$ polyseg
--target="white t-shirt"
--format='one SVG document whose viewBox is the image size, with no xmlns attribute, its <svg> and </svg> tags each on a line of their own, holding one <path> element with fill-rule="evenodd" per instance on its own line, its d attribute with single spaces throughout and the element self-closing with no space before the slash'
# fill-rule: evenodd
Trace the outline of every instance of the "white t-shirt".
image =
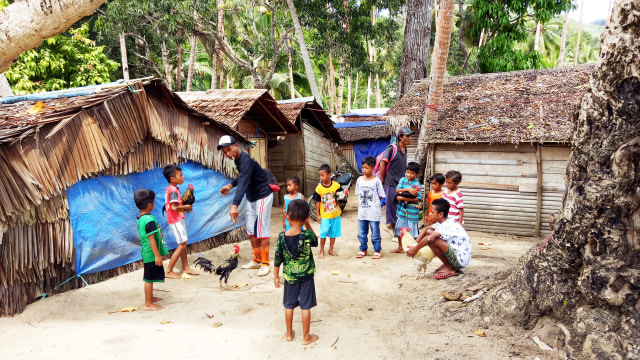
<svg viewBox="0 0 640 360">
<path fill-rule="evenodd" d="M 385 196 L 384 188 L 379 178 L 376 177 L 371 180 L 365 180 L 363 176 L 358 178 L 356 184 L 356 188 L 355 192 L 359 199 L 358 216 L 358 220 L 374 221 L 378 222 L 382 221 L 382 216 L 380 198 Z"/>
<path fill-rule="evenodd" d="M 465 229 L 457 222 L 451 218 L 449 218 L 441 224 L 437 222 L 433 224 L 433 229 L 440 234 L 442 239 L 448 243 L 451 248 L 455 251 L 459 262 L 462 267 L 466 267 L 469 263 L 471 258 L 471 241 Z"/>
</svg>

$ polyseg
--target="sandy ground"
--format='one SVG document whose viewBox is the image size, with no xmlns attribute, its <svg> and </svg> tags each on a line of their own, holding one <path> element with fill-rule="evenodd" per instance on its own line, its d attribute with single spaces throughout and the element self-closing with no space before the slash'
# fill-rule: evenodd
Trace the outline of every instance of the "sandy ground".
<svg viewBox="0 0 640 360">
<path fill-rule="evenodd" d="M 88 287 L 52 296 L 32 304 L 21 314 L 11 318 L 0 318 L 0 353 L 3 359 L 110 359 L 205 359 L 281 359 L 286 358 L 349 359 L 388 359 L 411 358 L 440 359 L 550 359 L 552 353 L 540 351 L 523 328 L 487 324 L 482 326 L 487 337 L 476 336 L 472 331 L 481 328 L 467 323 L 450 321 L 437 310 L 445 301 L 439 292 L 472 285 L 492 274 L 514 265 L 518 258 L 535 243 L 536 239 L 472 232 L 473 258 L 464 275 L 443 280 L 426 277 L 415 281 L 414 262 L 403 254 L 389 254 L 395 246 L 383 232 L 383 259 L 371 260 L 372 248 L 365 259 L 357 259 L 357 203 L 355 198 L 350 200 L 342 220 L 343 237 L 337 240 L 336 249 L 339 256 L 316 260 L 316 286 L 318 306 L 311 310 L 311 332 L 320 336 L 317 342 L 303 347 L 300 310 L 294 312 L 294 342 L 283 341 L 285 328 L 282 301 L 283 290 L 274 288 L 272 275 L 258 278 L 255 270 L 235 270 L 228 283 L 247 282 L 248 286 L 234 291 L 219 289 L 217 276 L 203 273 L 188 280 L 169 280 L 156 286 L 156 295 L 165 299 L 159 303 L 166 309 L 156 312 L 112 312 L 128 306 L 143 306 L 142 269 Z M 232 246 L 226 245 L 202 254 L 218 263 L 229 254 Z M 275 246 L 275 234 L 281 230 L 281 214 L 273 209 L 271 260 Z M 248 240 L 240 243 L 243 264 L 252 256 Z M 430 274 L 441 262 L 436 259 L 427 267 Z M 488 249 L 481 249 L 479 242 L 493 243 Z M 188 260 L 193 261 L 199 255 L 191 253 Z M 334 270 L 340 271 L 340 275 L 331 275 Z"/>
</svg>

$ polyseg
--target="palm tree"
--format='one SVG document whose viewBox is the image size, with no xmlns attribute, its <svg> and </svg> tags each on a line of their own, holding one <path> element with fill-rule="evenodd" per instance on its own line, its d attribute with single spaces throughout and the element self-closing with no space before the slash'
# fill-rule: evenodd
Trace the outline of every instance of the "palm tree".
<svg viewBox="0 0 640 360">
<path fill-rule="evenodd" d="M 565 13 L 562 30 L 561 44 L 560 51 L 558 59 L 557 66 L 563 66 L 565 53 L 566 43 L 567 32 L 568 18 L 569 12 L 565 10 Z"/>
<path fill-rule="evenodd" d="M 582 22 L 584 6 L 584 0 L 581 0 L 581 2 L 580 9 L 581 7 L 579 22 L 578 34 L 577 36 L 576 49 L 574 63 L 574 65 L 577 65 L 578 61 L 578 57 L 580 45 L 581 32 L 582 28 Z"/>
</svg>

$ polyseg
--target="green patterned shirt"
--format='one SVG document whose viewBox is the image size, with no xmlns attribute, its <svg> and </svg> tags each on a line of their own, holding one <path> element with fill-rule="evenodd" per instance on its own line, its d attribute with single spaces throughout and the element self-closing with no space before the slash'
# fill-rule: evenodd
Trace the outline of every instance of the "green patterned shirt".
<svg viewBox="0 0 640 360">
<path fill-rule="evenodd" d="M 285 283 L 292 284 L 305 281 L 312 277 L 315 272 L 315 265 L 312 253 L 311 248 L 318 246 L 318 240 L 312 231 L 308 230 L 301 232 L 299 239 L 298 257 L 294 258 L 285 241 L 285 232 L 280 233 L 278 239 L 275 254 L 274 266 L 278 267 L 284 264 L 283 271 L 283 276 Z"/>
</svg>

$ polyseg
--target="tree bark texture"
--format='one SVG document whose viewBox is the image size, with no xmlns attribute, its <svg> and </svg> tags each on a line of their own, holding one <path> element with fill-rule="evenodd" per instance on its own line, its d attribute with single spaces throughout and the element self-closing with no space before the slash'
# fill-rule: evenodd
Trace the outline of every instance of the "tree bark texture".
<svg viewBox="0 0 640 360">
<path fill-rule="evenodd" d="M 192 91 L 193 76 L 195 63 L 196 59 L 197 45 L 197 38 L 195 34 L 191 37 L 190 46 L 190 56 L 189 60 L 187 78 L 186 91 L 188 92 Z"/>
<path fill-rule="evenodd" d="M 295 32 L 298 39 L 298 43 L 300 48 L 301 56 L 302 56 L 306 74 L 308 79 L 312 94 L 320 105 L 322 105 L 322 100 L 318 89 L 308 51 L 306 45 L 302 30 L 296 10 L 294 5 L 293 0 L 286 0 L 291 14 Z"/>
<path fill-rule="evenodd" d="M 404 34 L 404 40 L 401 65 L 398 84 L 398 89 L 400 97 L 411 89 L 415 80 L 420 80 L 427 77 L 430 52 L 432 0 L 407 0 L 406 23 Z"/>
<path fill-rule="evenodd" d="M 124 33 L 125 32 L 123 32 L 119 34 L 119 39 L 121 55 L 121 60 L 123 75 L 123 79 L 126 81 L 130 80 L 129 79 L 129 72 L 127 54 L 126 39 Z"/>
<path fill-rule="evenodd" d="M 551 237 L 535 246 L 520 260 L 517 268 L 506 280 L 479 299 L 466 313 L 488 322 L 505 319 L 530 327 L 544 319 L 551 318 L 564 342 L 565 357 L 573 359 L 640 359 L 640 60 L 640 0 L 620 0 L 614 10 L 611 22 L 602 35 L 601 50 L 596 67 L 589 81 L 590 87 L 583 96 L 574 115 L 572 150 L 567 168 L 567 189 L 562 207 L 554 221 L 554 231 Z"/>
<path fill-rule="evenodd" d="M 567 28 L 568 22 L 569 16 L 568 18 L 569 12 L 565 11 L 564 21 L 563 22 L 562 35 L 561 40 L 560 49 L 557 66 L 563 66 L 564 62 L 566 44 Z"/>
<path fill-rule="evenodd" d="M 427 140 L 427 132 L 433 125 L 433 123 L 437 117 L 437 107 L 431 107 L 427 105 L 436 105 L 441 103 L 443 91 L 443 87 L 446 75 L 446 68 L 453 24 L 453 16 L 455 0 L 441 0 L 437 21 L 437 28 L 431 65 L 429 94 L 419 135 L 419 144 L 424 144 Z M 420 164 L 424 164 L 426 160 L 426 146 L 418 146 L 418 150 L 416 156 Z"/>
<path fill-rule="evenodd" d="M 582 0 L 580 8 L 581 8 L 580 14 L 578 31 L 576 45 L 575 56 L 574 61 L 574 65 L 577 65 L 578 61 L 580 46 L 581 35 L 584 5 L 584 0 Z"/>
<path fill-rule="evenodd" d="M 107 0 L 21 0 L 13 3 L 0 12 L 0 73 L 6 71 L 20 55 L 25 51 L 38 47 L 44 39 L 49 38 L 62 32 L 84 17 L 91 14 Z"/>
</svg>

